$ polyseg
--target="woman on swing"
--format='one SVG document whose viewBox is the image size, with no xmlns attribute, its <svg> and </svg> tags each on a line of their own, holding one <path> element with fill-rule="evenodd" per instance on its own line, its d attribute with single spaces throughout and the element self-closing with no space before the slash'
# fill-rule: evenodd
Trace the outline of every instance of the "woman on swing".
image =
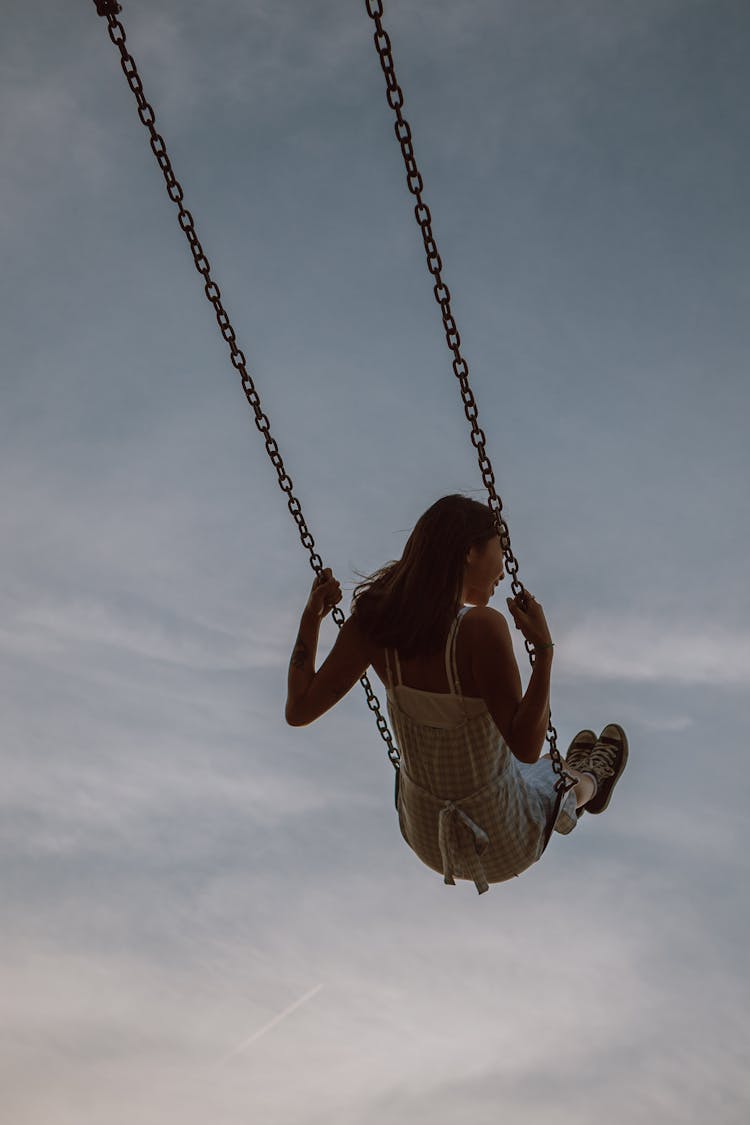
<svg viewBox="0 0 750 1125">
<path fill-rule="evenodd" d="M 386 687 L 389 712 L 401 755 L 398 808 L 401 833 L 419 858 L 452 885 L 456 877 L 474 881 L 478 892 L 521 873 L 541 857 L 553 829 L 567 835 L 583 812 L 603 813 L 627 761 L 627 739 L 621 727 L 610 723 L 599 735 L 584 729 L 574 737 L 563 764 L 573 783 L 566 793 L 555 792 L 556 777 L 549 754 L 540 759 L 549 720 L 550 677 L 554 648 L 542 607 L 528 592 L 526 609 L 518 597 L 506 601 L 516 627 L 534 647 L 535 661 L 525 694 L 505 617 L 487 605 L 504 574 L 501 544 L 489 507 L 459 494 L 441 498 L 418 520 L 399 561 L 384 566 L 355 589 L 352 611 L 324 664 L 314 671 L 320 622 L 342 598 L 341 587 L 328 569 L 316 578 L 304 612 L 289 668 L 286 720 L 295 727 L 309 724 L 334 706 L 372 665 Z"/>
</svg>

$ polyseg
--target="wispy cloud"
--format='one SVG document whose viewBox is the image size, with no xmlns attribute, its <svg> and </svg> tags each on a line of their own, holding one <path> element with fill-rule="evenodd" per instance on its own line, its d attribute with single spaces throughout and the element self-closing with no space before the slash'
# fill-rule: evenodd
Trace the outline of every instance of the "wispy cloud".
<svg viewBox="0 0 750 1125">
<path fill-rule="evenodd" d="M 246 630 L 229 630 L 176 613 L 163 606 L 149 605 L 143 599 L 132 598 L 129 605 L 121 596 L 112 600 L 82 595 L 62 601 L 49 601 L 18 610 L 0 630 L 0 649 L 12 653 L 43 656 L 70 654 L 75 650 L 101 648 L 138 658 L 204 671 L 215 670 L 230 671 L 282 666 L 287 656 L 288 640 L 294 627 L 293 614 L 261 615 L 248 621 Z"/>
<path fill-rule="evenodd" d="M 229 1052 L 222 1061 L 221 1066 L 247 1051 L 251 1046 L 286 1019 L 299 1008 L 314 998 L 323 988 L 324 984 L 320 983 L 289 1005 L 259 1029 Z"/>
<path fill-rule="evenodd" d="M 599 616 L 586 619 L 564 631 L 559 640 L 557 670 L 561 676 L 623 681 L 738 686 L 750 684 L 750 635 L 744 631 L 707 625 L 691 627 L 674 620 L 661 622 L 641 616 L 621 618 Z"/>
<path fill-rule="evenodd" d="M 35 228 L 54 213 L 55 204 L 49 198 L 49 184 L 62 167 L 76 169 L 89 186 L 102 187 L 112 178 L 107 157 L 107 130 L 92 110 L 91 90 L 86 88 L 87 64 L 79 56 L 70 67 L 64 65 L 65 50 L 51 51 L 43 65 L 21 42 L 8 35 L 5 39 L 3 82 L 3 113 L 0 119 L 0 142 L 4 154 L 0 176 L 3 190 L 0 211 L 0 234 L 8 245 L 27 230 L 23 220 L 33 213 Z M 59 188 L 68 182 L 66 175 L 58 184 Z"/>
</svg>

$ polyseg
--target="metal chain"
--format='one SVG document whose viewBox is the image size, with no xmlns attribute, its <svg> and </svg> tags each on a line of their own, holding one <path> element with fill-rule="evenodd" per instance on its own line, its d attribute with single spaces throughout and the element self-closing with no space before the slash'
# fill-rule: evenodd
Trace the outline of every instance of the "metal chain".
<svg viewBox="0 0 750 1125">
<path fill-rule="evenodd" d="M 307 525 L 298 499 L 293 491 L 293 482 L 288 474 L 277 443 L 271 434 L 269 418 L 263 411 L 261 401 L 253 380 L 247 369 L 245 355 L 238 345 L 235 332 L 221 299 L 221 291 L 211 275 L 210 265 L 196 232 L 193 216 L 183 203 L 183 189 L 175 176 L 163 137 L 156 131 L 154 110 L 146 99 L 136 63 L 126 47 L 126 33 L 116 14 L 122 9 L 114 0 L 94 0 L 98 14 L 107 19 L 110 40 L 120 51 L 122 69 L 138 104 L 138 116 L 150 135 L 150 146 L 163 174 L 169 196 L 178 208 L 178 220 L 189 244 L 196 270 L 204 278 L 204 292 L 214 310 L 220 331 L 229 348 L 232 364 L 240 376 L 243 391 L 253 412 L 256 426 L 263 437 L 267 453 L 276 471 L 280 488 L 287 495 L 287 506 L 298 528 L 302 545 L 309 553 L 311 567 L 317 575 L 323 570 L 323 562 L 315 547 L 315 541 Z M 395 769 L 399 769 L 400 756 L 368 678 L 365 674 L 359 679 L 366 695 L 368 707 L 374 714 L 379 732 L 386 745 L 388 756 Z M 346 618 L 339 607 L 334 607 L 332 617 L 340 629 Z"/>
<path fill-rule="evenodd" d="M 502 514 L 503 504 L 496 490 L 495 476 L 486 447 L 486 436 L 478 421 L 478 408 L 469 381 L 469 366 L 461 351 L 461 338 L 451 310 L 451 293 L 442 276 L 443 265 L 433 233 L 431 212 L 423 197 L 424 184 L 415 159 L 411 128 L 403 113 L 404 95 L 396 77 L 391 41 L 382 21 L 384 9 L 382 0 L 365 0 L 366 9 L 375 26 L 374 42 L 386 83 L 388 104 L 395 113 L 395 134 L 400 146 L 406 171 L 407 185 L 416 202 L 414 214 L 422 235 L 428 270 L 434 280 L 433 293 L 440 310 L 447 345 L 453 356 L 452 369 L 459 382 L 464 411 L 471 428 L 471 441 L 476 451 L 482 479 L 488 494 L 488 503 L 497 527 L 503 550 L 506 571 L 511 577 L 511 590 L 525 599 L 526 591 L 518 576 L 519 564 L 512 550 L 508 526 Z M 561 757 L 557 747 L 557 732 L 550 719 L 547 736 L 554 770 L 559 776 L 558 786 L 568 787 Z M 535 660 L 534 647 L 525 639 L 525 645 L 532 667 Z"/>
</svg>

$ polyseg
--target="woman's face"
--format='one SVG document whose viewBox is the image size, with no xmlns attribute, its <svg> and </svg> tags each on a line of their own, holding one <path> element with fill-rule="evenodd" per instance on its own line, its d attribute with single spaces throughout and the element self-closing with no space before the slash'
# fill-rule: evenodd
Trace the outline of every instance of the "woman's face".
<svg viewBox="0 0 750 1125">
<path fill-rule="evenodd" d="M 472 546 L 467 555 L 464 571 L 463 596 L 463 604 L 487 605 L 494 593 L 496 586 L 504 576 L 503 555 L 499 536 L 495 536 L 485 543 Z"/>
</svg>

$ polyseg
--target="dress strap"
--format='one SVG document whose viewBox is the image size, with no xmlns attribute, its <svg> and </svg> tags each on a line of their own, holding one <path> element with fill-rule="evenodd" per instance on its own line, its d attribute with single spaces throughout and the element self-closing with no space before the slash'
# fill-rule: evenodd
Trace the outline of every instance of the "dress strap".
<svg viewBox="0 0 750 1125">
<path fill-rule="evenodd" d="M 402 686 L 402 679 L 400 661 L 396 649 L 392 650 L 386 648 L 385 653 L 386 667 L 389 681 L 388 686 L 392 688 L 397 685 Z M 394 683 L 393 667 L 395 667 L 396 673 L 396 678 Z M 393 666 L 391 662 L 391 651 L 393 658 Z"/>
<path fill-rule="evenodd" d="M 457 695 L 462 696 L 462 691 L 458 673 L 457 658 L 457 638 L 461 620 L 470 607 L 464 606 L 460 610 L 451 627 L 446 644 L 445 655 L 445 666 L 450 692 Z"/>
</svg>

